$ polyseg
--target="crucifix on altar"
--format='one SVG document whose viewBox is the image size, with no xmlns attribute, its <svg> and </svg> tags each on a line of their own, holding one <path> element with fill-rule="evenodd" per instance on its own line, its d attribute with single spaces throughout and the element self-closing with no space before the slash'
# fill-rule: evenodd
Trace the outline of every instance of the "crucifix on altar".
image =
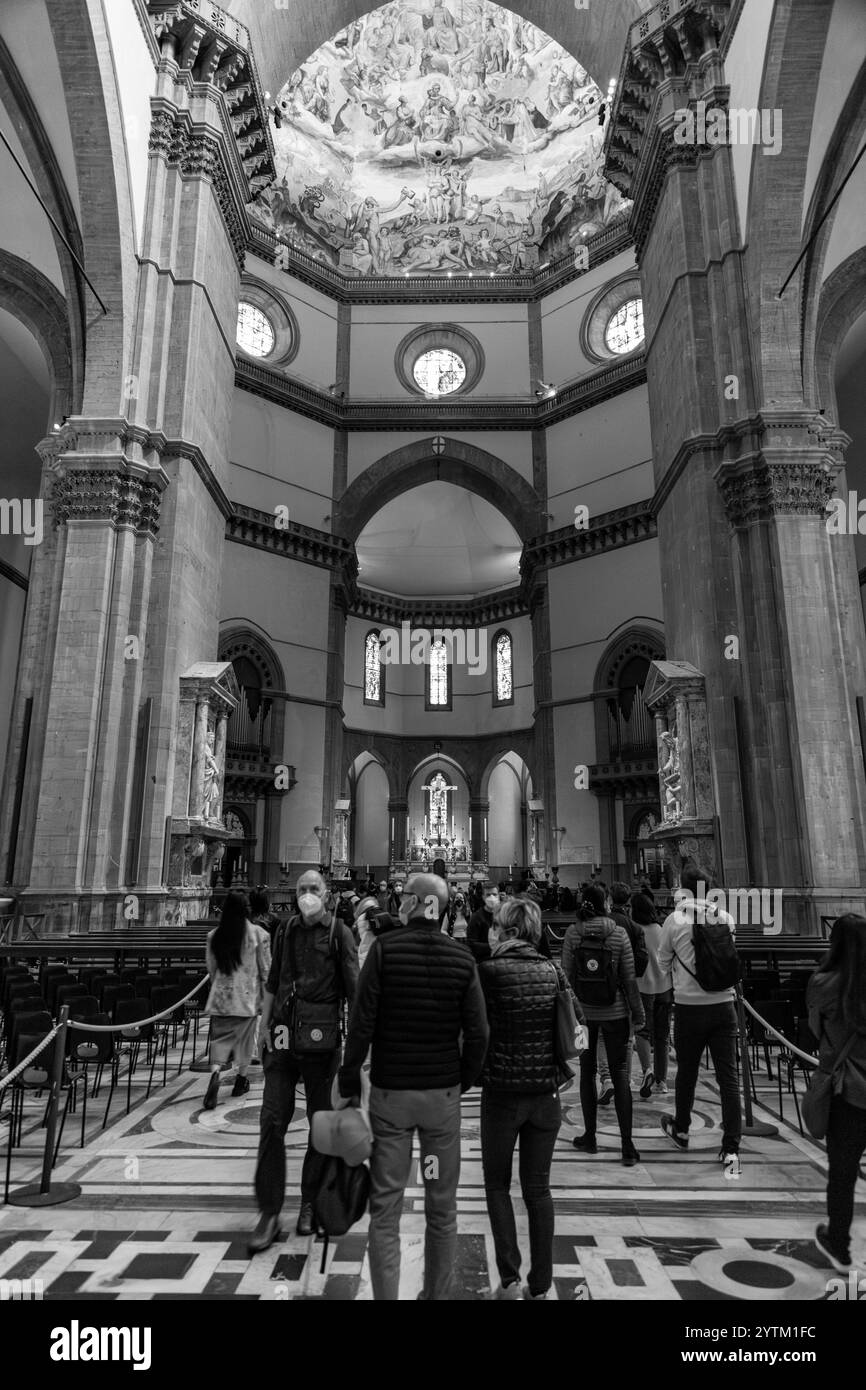
<svg viewBox="0 0 866 1390">
<path fill-rule="evenodd" d="M 453 805 L 450 817 L 450 835 L 449 831 L 448 794 L 456 792 L 457 787 L 448 783 L 441 772 L 437 772 L 431 779 L 430 783 L 422 785 L 422 790 L 428 795 L 428 812 L 424 818 L 424 830 L 423 839 L 428 848 L 434 844 L 438 847 L 453 845 L 455 839 Z"/>
</svg>

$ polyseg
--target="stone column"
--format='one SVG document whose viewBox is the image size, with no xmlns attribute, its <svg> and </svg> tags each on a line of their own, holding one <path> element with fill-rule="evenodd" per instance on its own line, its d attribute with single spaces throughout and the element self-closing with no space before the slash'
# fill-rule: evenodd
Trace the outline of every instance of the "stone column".
<svg viewBox="0 0 866 1390">
<path fill-rule="evenodd" d="M 751 862 L 758 886 L 785 889 L 785 930 L 818 931 L 820 915 L 862 909 L 866 884 L 866 794 L 855 699 L 866 692 L 866 644 L 861 620 L 851 629 L 852 598 L 839 585 L 840 566 L 825 525 L 825 504 L 834 491 L 846 440 L 819 419 L 817 408 L 805 397 L 799 344 L 791 344 L 799 316 L 782 306 L 770 313 L 759 269 L 767 236 L 742 241 L 730 145 L 707 138 L 717 111 L 727 115 L 728 81 L 719 45 L 736 6 L 728 0 L 689 0 L 677 5 L 655 5 L 630 29 L 621 80 L 605 140 L 605 172 L 634 203 L 631 220 L 643 285 L 647 369 L 668 657 L 695 667 L 706 677 L 707 745 L 719 820 L 721 858 L 728 884 L 748 886 Z M 706 124 L 698 119 L 698 102 L 706 103 Z M 753 827 L 747 854 L 745 825 Z"/>
<path fill-rule="evenodd" d="M 391 829 L 391 862 L 398 860 L 405 860 L 406 854 L 408 819 L 408 803 L 406 799 L 391 797 L 388 802 L 389 822 Z"/>
<path fill-rule="evenodd" d="M 205 766 L 205 756 L 207 744 L 209 707 L 206 700 L 200 699 L 196 705 L 189 798 L 189 817 L 197 818 L 202 816 Z"/>
<path fill-rule="evenodd" d="M 488 799 L 476 798 L 470 798 L 469 804 L 471 849 L 472 859 L 477 862 L 487 862 L 487 841 L 485 828 L 490 804 Z"/>
</svg>

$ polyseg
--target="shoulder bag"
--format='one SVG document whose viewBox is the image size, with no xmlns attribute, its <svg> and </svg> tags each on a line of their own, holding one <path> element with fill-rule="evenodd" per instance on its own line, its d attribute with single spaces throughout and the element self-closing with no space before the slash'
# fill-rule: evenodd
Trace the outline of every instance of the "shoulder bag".
<svg viewBox="0 0 866 1390">
<path fill-rule="evenodd" d="M 831 1103 L 834 1096 L 841 1091 L 844 1064 L 859 1034 L 855 1030 L 847 1040 L 837 1055 L 830 1071 L 819 1065 L 812 1076 L 801 1106 L 803 1122 L 810 1135 L 820 1141 L 826 1137 L 829 1124 Z"/>
<path fill-rule="evenodd" d="M 564 976 L 555 963 L 551 962 L 557 985 L 554 1020 L 554 1055 L 559 1071 L 570 1079 L 575 1073 L 574 1064 L 586 1048 L 588 1040 L 584 1026 L 577 1021 L 572 1000 L 571 991 Z"/>
</svg>

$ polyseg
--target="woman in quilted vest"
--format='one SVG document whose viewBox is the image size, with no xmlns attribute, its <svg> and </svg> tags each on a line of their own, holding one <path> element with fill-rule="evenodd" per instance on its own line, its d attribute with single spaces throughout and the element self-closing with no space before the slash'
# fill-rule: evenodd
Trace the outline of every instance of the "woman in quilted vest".
<svg viewBox="0 0 866 1390">
<path fill-rule="evenodd" d="M 837 1272 L 846 1273 L 851 1267 L 850 1236 L 859 1164 L 866 1149 L 866 918 L 852 913 L 838 918 L 831 929 L 830 950 L 822 966 L 809 982 L 806 998 L 810 1029 L 818 1040 L 820 1063 L 830 1073 L 840 1061 L 838 1087 L 831 1101 L 827 1140 L 828 1172 L 827 1198 L 829 1223 L 818 1225 L 814 1238 L 818 1247 Z"/>
<path fill-rule="evenodd" d="M 485 1191 L 501 1285 L 492 1297 L 499 1299 L 545 1299 L 551 1287 L 554 1215 L 550 1184 L 552 1156 L 562 1117 L 558 1087 L 567 1078 L 560 1073 L 553 1049 L 557 991 L 567 985 L 560 969 L 538 952 L 543 927 L 539 905 L 527 898 L 506 898 L 498 913 L 498 942 L 493 946 L 490 959 L 479 963 L 479 973 L 487 1007 L 490 1036 L 482 1082 L 481 1137 Z M 529 1220 L 530 1262 L 527 1287 L 521 1296 L 520 1274 L 521 1258 L 510 1191 L 514 1149 L 519 1143 L 520 1185 Z M 575 1015 L 583 1022 L 581 1007 L 575 999 Z"/>
<path fill-rule="evenodd" d="M 213 1109 L 217 1105 L 220 1067 L 234 1057 L 238 1072 L 231 1096 L 238 1097 L 249 1091 L 248 1068 L 254 1049 L 264 987 L 270 968 L 270 937 L 265 928 L 250 921 L 250 905 L 245 893 L 231 892 L 225 897 L 219 925 L 207 936 L 206 961 L 211 980 L 211 987 L 205 1011 L 210 1017 L 210 1079 L 204 1101 L 204 1109 Z"/>
</svg>

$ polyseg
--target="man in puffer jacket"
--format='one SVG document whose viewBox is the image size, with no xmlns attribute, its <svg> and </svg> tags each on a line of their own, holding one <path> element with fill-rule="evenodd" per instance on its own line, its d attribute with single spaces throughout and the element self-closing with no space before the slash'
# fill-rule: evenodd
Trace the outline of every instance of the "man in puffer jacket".
<svg viewBox="0 0 866 1390">
<path fill-rule="evenodd" d="M 597 1097 L 595 1079 L 599 1032 L 603 1035 L 614 1092 L 614 1098 L 621 1138 L 623 1166 L 633 1167 L 640 1157 L 632 1141 L 632 1099 L 628 1072 L 629 1044 L 632 1028 L 642 1028 L 646 1020 L 635 974 L 632 949 L 626 930 L 605 915 L 606 893 L 599 884 L 585 884 L 579 909 L 581 920 L 569 927 L 563 943 L 562 967 L 574 991 L 581 1000 L 588 1023 L 589 1045 L 580 1060 L 581 1072 L 580 1091 L 585 1127 L 584 1135 L 575 1137 L 572 1142 L 579 1153 L 596 1154 Z"/>
<path fill-rule="evenodd" d="M 498 917 L 498 942 L 492 949 L 491 958 L 480 965 L 479 974 L 487 1005 L 490 1039 L 482 1081 L 481 1142 L 486 1197 L 501 1285 L 493 1297 L 506 1300 L 520 1299 L 520 1255 L 510 1191 L 515 1144 L 520 1145 L 520 1183 L 529 1223 L 531 1262 L 524 1299 L 545 1300 L 552 1283 L 554 1211 L 549 1181 L 553 1152 L 562 1117 L 558 1087 L 566 1079 L 559 1071 L 554 1051 L 557 992 L 567 984 L 561 970 L 539 953 L 542 924 L 539 906 L 527 898 L 505 900 Z M 581 1006 L 575 999 L 575 1015 L 583 1022 Z"/>
<path fill-rule="evenodd" d="M 434 874 L 414 874 L 406 883 L 399 910 L 400 929 L 377 936 L 366 958 L 351 1013 L 339 1083 L 342 1098 L 360 1097 L 362 1064 L 371 1047 L 371 1080 L 370 1119 L 374 1137 L 371 1171 L 369 1253 L 374 1299 L 397 1301 L 400 1272 L 400 1222 L 404 1192 L 410 1174 L 413 1134 L 418 1131 L 425 1193 L 426 1238 L 423 1301 L 441 1301 L 449 1298 L 456 1256 L 457 1215 L 456 1196 L 460 1170 L 460 1094 L 478 1082 L 489 1038 L 485 1007 L 475 963 L 465 946 L 438 929 L 449 900 L 447 883 Z"/>
</svg>

